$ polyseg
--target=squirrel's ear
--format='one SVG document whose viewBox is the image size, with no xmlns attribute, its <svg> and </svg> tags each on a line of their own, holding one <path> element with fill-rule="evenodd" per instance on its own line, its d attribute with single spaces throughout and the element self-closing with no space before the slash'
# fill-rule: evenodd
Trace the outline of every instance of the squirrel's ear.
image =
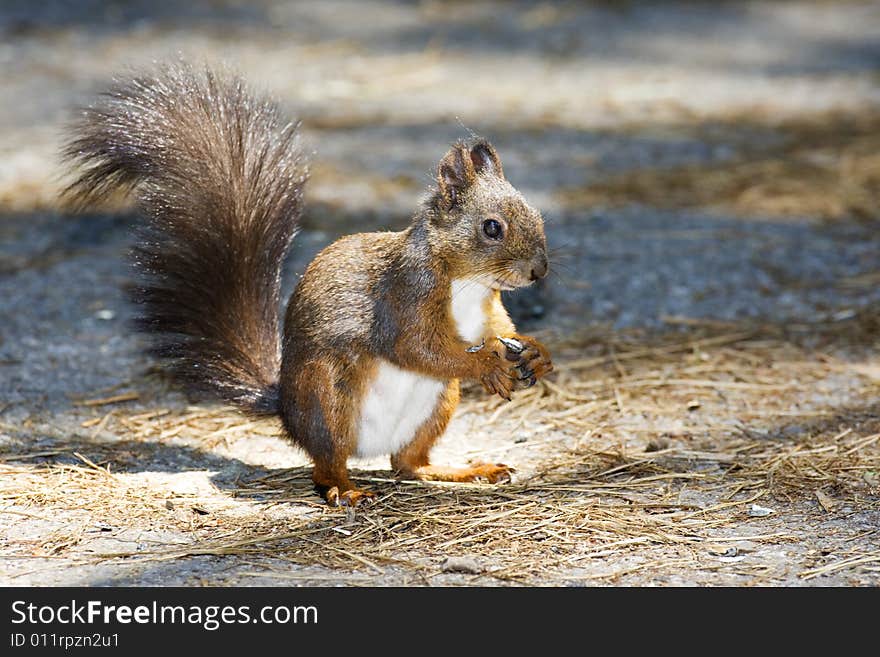
<svg viewBox="0 0 880 657">
<path fill-rule="evenodd" d="M 495 149 L 488 141 L 481 140 L 471 146 L 470 155 L 475 171 L 479 174 L 490 173 L 500 178 L 504 178 L 503 170 L 500 159 Z"/>
<path fill-rule="evenodd" d="M 442 159 L 438 167 L 438 186 L 441 197 L 447 210 L 453 208 L 461 197 L 462 193 L 476 181 L 476 171 L 468 149 L 461 145 L 455 145 Z"/>
</svg>

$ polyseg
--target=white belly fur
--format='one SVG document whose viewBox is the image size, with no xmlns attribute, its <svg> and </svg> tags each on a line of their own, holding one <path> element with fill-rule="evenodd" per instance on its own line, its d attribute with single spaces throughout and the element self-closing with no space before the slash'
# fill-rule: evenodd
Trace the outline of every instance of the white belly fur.
<svg viewBox="0 0 880 657">
<path fill-rule="evenodd" d="M 361 414 L 357 450 L 358 456 L 369 457 L 395 453 L 413 439 L 417 430 L 432 414 L 447 383 L 442 380 L 424 376 L 417 373 L 401 369 L 386 361 L 381 361 L 376 375 L 364 399 Z"/>
<path fill-rule="evenodd" d="M 465 279 L 452 280 L 451 289 L 451 309 L 460 337 L 467 341 L 477 343 L 483 338 L 486 320 L 485 309 L 485 304 L 491 292 L 490 288 L 477 281 Z"/>
<path fill-rule="evenodd" d="M 386 361 L 380 361 L 376 374 L 364 398 L 358 429 L 357 455 L 361 457 L 371 457 L 395 453 L 413 440 L 418 429 L 433 413 L 447 384 L 445 380 L 438 379 L 402 369 Z M 451 292 L 451 307 L 452 315 L 461 338 L 467 341 L 477 343 L 483 336 L 485 321 L 484 305 L 491 290 L 482 284 L 467 280 L 452 281 Z"/>
</svg>

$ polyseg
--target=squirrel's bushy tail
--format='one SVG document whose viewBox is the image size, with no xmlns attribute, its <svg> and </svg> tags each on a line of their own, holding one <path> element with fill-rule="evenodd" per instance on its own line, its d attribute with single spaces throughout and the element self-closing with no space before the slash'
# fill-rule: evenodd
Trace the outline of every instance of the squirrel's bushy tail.
<svg viewBox="0 0 880 657">
<path fill-rule="evenodd" d="M 169 361 L 174 373 L 197 388 L 207 389 L 247 411 L 259 414 L 277 414 L 280 363 L 279 292 L 282 263 L 296 230 L 307 172 L 295 124 L 285 121 L 272 101 L 253 95 L 239 78 L 175 63 L 115 85 L 78 119 L 63 155 L 79 167 L 78 178 L 68 187 L 68 196 L 83 206 L 119 190 L 134 191 L 146 219 L 132 256 L 141 277 L 133 297 L 143 312 L 137 321 L 142 330 L 157 335 L 154 352 Z"/>
</svg>

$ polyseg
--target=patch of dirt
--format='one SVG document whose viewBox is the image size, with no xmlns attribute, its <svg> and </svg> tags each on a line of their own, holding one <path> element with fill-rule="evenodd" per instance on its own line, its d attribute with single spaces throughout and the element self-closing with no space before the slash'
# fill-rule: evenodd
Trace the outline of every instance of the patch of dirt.
<svg viewBox="0 0 880 657">
<path fill-rule="evenodd" d="M 209 556 L 224 564 L 223 582 L 321 583 L 332 572 L 338 582 L 411 583 L 548 584 L 603 583 L 736 584 L 871 584 L 880 568 L 876 523 L 880 517 L 880 411 L 875 402 L 880 380 L 848 362 L 856 347 L 877 347 L 857 339 L 862 324 L 870 336 L 877 319 L 862 317 L 843 326 L 813 326 L 806 348 L 796 332 L 769 327 L 691 328 L 655 335 L 595 332 L 555 339 L 559 373 L 506 403 L 471 390 L 436 459 L 462 463 L 468 457 L 508 462 L 520 470 L 512 485 L 397 483 L 381 460 L 361 464 L 354 480 L 380 493 L 376 505 L 348 512 L 327 508 L 312 492 L 308 466 L 289 467 L 290 450 L 272 422 L 247 420 L 228 410 L 170 403 L 160 380 L 140 393 L 113 393 L 82 401 L 81 439 L 59 435 L 29 447 L 30 430 L 14 431 L 4 449 L 0 515 L 9 530 L 4 547 L 8 583 L 47 582 L 47 573 L 69 584 L 101 569 L 126 573 L 121 581 L 139 583 L 139 574 L 159 564 Z M 444 559 L 461 559 L 477 565 L 468 574 L 444 567 Z M 185 581 L 190 569 L 183 567 L 155 583 Z M 48 523 L 47 530 L 28 533 L 35 520 Z M 842 332 L 855 339 L 847 346 L 835 339 Z"/>
<path fill-rule="evenodd" d="M 560 191 L 564 203 L 574 207 L 595 206 L 617 206 L 634 203 L 663 208 L 711 208 L 741 216 L 792 218 L 817 217 L 827 220 L 853 219 L 880 221 L 880 114 L 818 116 L 772 125 L 756 123 L 752 117 L 739 117 L 722 126 L 689 126 L 685 132 L 695 135 L 729 131 L 734 125 L 740 134 L 755 131 L 762 135 L 762 143 L 741 144 L 722 162 L 692 164 L 663 168 L 636 169 L 605 177 L 582 186 Z"/>
</svg>

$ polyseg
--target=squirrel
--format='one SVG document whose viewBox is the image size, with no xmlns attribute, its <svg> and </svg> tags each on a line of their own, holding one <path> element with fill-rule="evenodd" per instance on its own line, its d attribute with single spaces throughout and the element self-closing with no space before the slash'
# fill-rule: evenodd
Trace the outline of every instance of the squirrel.
<svg viewBox="0 0 880 657">
<path fill-rule="evenodd" d="M 332 506 L 353 506 L 375 499 L 375 493 L 354 487 L 347 466 L 348 457 L 390 455 L 392 468 L 401 479 L 508 482 L 513 468 L 503 464 L 481 463 L 460 469 L 430 463 L 429 451 L 445 430 L 459 401 L 459 381 L 478 380 L 487 392 L 509 400 L 515 388 L 531 385 L 554 369 L 547 349 L 536 339 L 518 334 L 501 302 L 500 292 L 526 286 L 548 274 L 548 258 L 542 217 L 505 178 L 499 156 L 489 141 L 476 137 L 455 143 L 439 161 L 435 183 L 405 230 L 347 235 L 325 247 L 309 264 L 288 302 L 282 328 L 279 323 L 281 267 L 298 227 L 308 170 L 297 123 L 287 121 L 274 101 L 253 92 L 238 75 L 176 61 L 116 82 L 74 121 L 62 155 L 76 176 L 64 194 L 81 208 L 119 192 L 132 193 L 145 220 L 137 229 L 131 258 L 139 277 L 131 295 L 138 310 L 137 327 L 155 338 L 151 349 L 190 390 L 209 392 L 251 416 L 279 416 L 287 436 L 311 456 L 315 489 Z"/>
</svg>

